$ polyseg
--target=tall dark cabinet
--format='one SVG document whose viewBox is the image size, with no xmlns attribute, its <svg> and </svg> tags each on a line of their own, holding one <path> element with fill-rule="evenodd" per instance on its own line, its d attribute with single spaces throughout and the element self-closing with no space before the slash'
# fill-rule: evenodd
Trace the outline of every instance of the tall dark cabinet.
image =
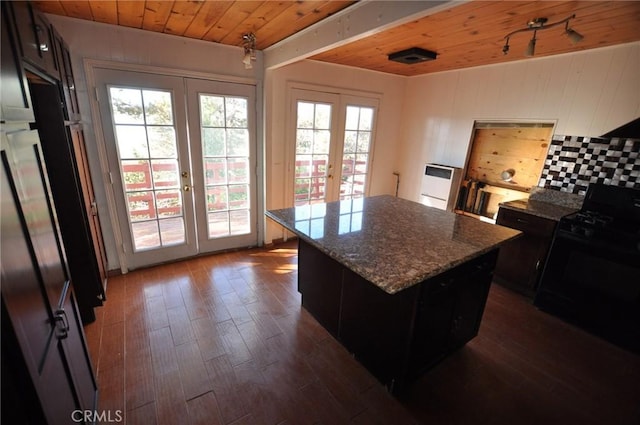
<svg viewBox="0 0 640 425">
<path fill-rule="evenodd" d="M 58 218 L 71 278 L 77 298 L 81 318 L 85 324 L 95 320 L 94 308 L 102 305 L 105 298 L 104 288 L 107 275 L 107 264 L 100 224 L 88 167 L 69 51 L 63 39 L 47 21 L 45 16 L 34 10 L 28 2 L 3 2 L 2 54 L 3 120 L 7 122 L 18 121 L 27 121 L 32 129 L 36 129 L 40 137 L 44 161 L 47 165 L 54 204 L 58 213 Z M 5 79 L 5 67 L 9 73 Z M 8 103 L 5 108 L 5 94 Z"/>
<path fill-rule="evenodd" d="M 70 278 L 56 221 L 58 217 L 53 205 L 38 133 L 15 124 L 3 125 L 1 138 L 1 227 L 0 232 L 2 260 L 1 265 L 2 292 L 2 422 L 15 424 L 26 423 L 61 424 L 72 423 L 71 416 L 75 410 L 94 410 L 97 402 L 97 387 Z"/>
<path fill-rule="evenodd" d="M 63 41 L 47 21 L 45 16 L 32 9 L 28 2 L 2 2 L 1 51 L 0 166 L 1 228 L 0 232 L 1 304 L 2 422 L 14 424 L 75 424 L 74 410 L 94 411 L 97 407 L 97 386 L 83 331 L 83 324 L 95 320 L 94 307 L 103 304 L 106 262 L 87 164 L 77 106 L 70 99 L 75 96 L 68 52 Z"/>
</svg>

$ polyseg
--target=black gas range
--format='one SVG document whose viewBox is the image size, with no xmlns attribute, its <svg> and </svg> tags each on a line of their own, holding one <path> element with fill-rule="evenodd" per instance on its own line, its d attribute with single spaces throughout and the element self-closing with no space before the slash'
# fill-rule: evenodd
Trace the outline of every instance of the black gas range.
<svg viewBox="0 0 640 425">
<path fill-rule="evenodd" d="M 581 211 L 560 219 L 548 256 L 534 304 L 540 308 L 558 316 L 627 349 L 640 353 L 640 190 L 599 184 L 589 185 Z"/>
<path fill-rule="evenodd" d="M 627 216 L 620 216 L 582 208 L 583 210 L 562 218 L 558 226 L 558 231 L 561 236 L 573 239 L 605 249 L 611 249 L 617 252 L 627 252 L 631 255 L 636 253 L 640 253 L 640 221 L 631 219 Z"/>
</svg>

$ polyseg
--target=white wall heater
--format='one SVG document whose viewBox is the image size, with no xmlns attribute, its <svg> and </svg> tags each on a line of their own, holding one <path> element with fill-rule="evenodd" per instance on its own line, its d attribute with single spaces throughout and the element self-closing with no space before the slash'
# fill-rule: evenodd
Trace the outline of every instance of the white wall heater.
<svg viewBox="0 0 640 425">
<path fill-rule="evenodd" d="M 420 202 L 425 205 L 437 208 L 444 210 L 453 211 L 456 201 L 457 193 L 459 188 L 462 175 L 462 169 L 438 164 L 425 164 L 422 181 Z"/>
</svg>

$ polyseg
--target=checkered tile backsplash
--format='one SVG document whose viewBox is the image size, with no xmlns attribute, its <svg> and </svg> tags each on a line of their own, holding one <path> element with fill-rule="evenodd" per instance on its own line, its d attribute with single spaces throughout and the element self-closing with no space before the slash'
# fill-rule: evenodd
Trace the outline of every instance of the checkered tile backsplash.
<svg viewBox="0 0 640 425">
<path fill-rule="evenodd" d="M 582 195 L 586 193 L 589 183 L 601 183 L 631 188 L 640 189 L 640 139 L 613 138 L 609 139 L 590 137 L 566 136 L 554 135 L 551 143 L 538 186 Z"/>
</svg>

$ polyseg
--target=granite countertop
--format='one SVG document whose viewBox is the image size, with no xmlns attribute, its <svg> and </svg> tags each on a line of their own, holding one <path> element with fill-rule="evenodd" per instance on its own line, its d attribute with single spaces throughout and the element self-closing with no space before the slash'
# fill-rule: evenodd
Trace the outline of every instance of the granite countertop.
<svg viewBox="0 0 640 425">
<path fill-rule="evenodd" d="M 443 272 L 489 251 L 506 241 L 514 238 L 522 233 L 516 230 L 483 222 L 476 219 L 425 206 L 418 203 L 387 195 L 268 211 L 266 215 L 310 244 L 388 293 L 392 294 Z"/>
<path fill-rule="evenodd" d="M 540 217 L 556 221 L 558 221 L 563 217 L 579 210 L 579 208 L 569 207 L 531 199 L 522 199 L 524 200 L 507 201 L 509 202 L 500 203 L 500 207 L 503 208 L 514 210 Z"/>
</svg>

